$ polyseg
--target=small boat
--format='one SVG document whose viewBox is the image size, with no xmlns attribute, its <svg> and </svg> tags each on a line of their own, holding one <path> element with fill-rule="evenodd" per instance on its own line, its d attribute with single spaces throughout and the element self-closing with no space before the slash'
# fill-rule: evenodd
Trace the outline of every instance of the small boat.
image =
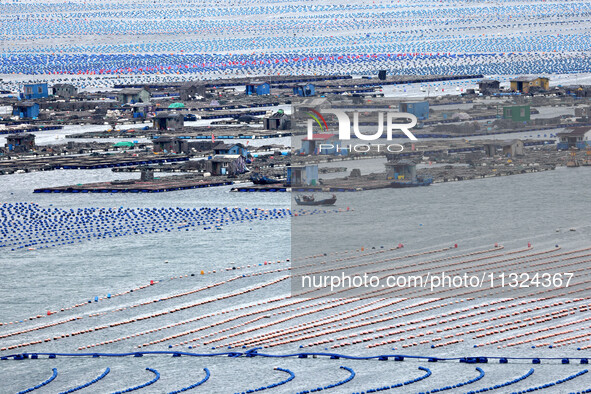
<svg viewBox="0 0 591 394">
<path fill-rule="evenodd" d="M 311 206 L 325 206 L 334 205 L 337 199 L 334 194 L 329 198 L 321 200 L 316 200 L 313 195 L 299 195 L 295 197 L 295 200 L 298 205 Z"/>
<path fill-rule="evenodd" d="M 282 181 L 284 180 L 272 178 L 255 173 L 250 177 L 250 181 L 254 183 L 254 184 L 261 185 L 276 184 L 284 182 Z"/>
<path fill-rule="evenodd" d="M 423 186 L 428 186 L 433 182 L 433 178 L 425 178 L 417 177 L 417 179 L 415 180 L 400 180 L 394 181 L 391 183 L 391 187 L 396 188 L 416 187 Z"/>
</svg>

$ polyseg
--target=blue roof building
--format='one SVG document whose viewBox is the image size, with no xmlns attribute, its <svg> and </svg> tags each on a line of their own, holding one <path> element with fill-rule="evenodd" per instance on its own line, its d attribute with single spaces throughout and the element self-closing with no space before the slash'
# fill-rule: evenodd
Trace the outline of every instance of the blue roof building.
<svg viewBox="0 0 591 394">
<path fill-rule="evenodd" d="M 248 151 L 245 146 L 239 143 L 235 144 L 231 144 L 219 143 L 213 147 L 214 155 L 240 155 L 245 158 L 248 156 Z"/>
<path fill-rule="evenodd" d="M 429 117 L 429 101 L 421 101 L 419 102 L 401 102 L 399 105 L 399 111 L 408 113 L 412 114 L 416 116 L 418 120 L 427 120 Z"/>
<path fill-rule="evenodd" d="M 25 84 L 23 87 L 23 92 L 22 97 L 26 100 L 36 99 L 43 98 L 47 98 L 49 95 L 48 83 L 39 83 L 37 84 Z"/>
<path fill-rule="evenodd" d="M 260 82 L 258 83 L 251 83 L 246 85 L 246 88 L 245 93 L 248 95 L 254 95 L 252 94 L 261 95 L 269 95 L 270 93 L 270 83 L 268 82 Z"/>
<path fill-rule="evenodd" d="M 559 141 L 557 145 L 557 149 L 564 150 L 572 148 L 585 149 L 591 146 L 591 127 L 575 127 L 566 132 L 561 133 L 557 133 L 557 137 L 559 137 Z"/>
<path fill-rule="evenodd" d="M 310 185 L 314 186 L 318 184 L 319 179 L 318 164 L 309 164 L 307 165 L 295 165 L 287 167 L 287 178 L 286 183 L 292 186 L 297 186 Z"/>
<path fill-rule="evenodd" d="M 304 83 L 302 84 L 298 84 L 293 87 L 293 94 L 303 97 L 315 96 L 315 85 L 308 83 Z"/>
<path fill-rule="evenodd" d="M 13 105 L 13 115 L 18 116 L 22 119 L 33 119 L 37 118 L 40 112 L 40 108 L 39 104 L 32 102 L 21 102 Z"/>
<path fill-rule="evenodd" d="M 8 151 L 15 152 L 27 152 L 35 148 L 35 135 L 27 133 L 20 133 L 7 136 L 6 140 L 7 142 L 5 146 L 8 148 Z"/>
</svg>

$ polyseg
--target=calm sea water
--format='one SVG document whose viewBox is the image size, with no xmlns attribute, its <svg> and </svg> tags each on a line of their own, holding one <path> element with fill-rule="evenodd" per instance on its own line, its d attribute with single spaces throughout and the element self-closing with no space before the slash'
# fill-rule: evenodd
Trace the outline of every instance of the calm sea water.
<svg viewBox="0 0 591 394">
<path fill-rule="evenodd" d="M 42 313 L 52 307 L 66 306 L 109 293 L 113 293 L 171 276 L 257 262 L 290 258 L 292 249 L 309 254 L 339 247 L 351 248 L 403 244 L 411 250 L 458 243 L 468 249 L 500 242 L 509 247 L 524 246 L 529 242 L 546 245 L 557 242 L 571 246 L 587 246 L 591 237 L 588 216 L 591 198 L 588 192 L 591 181 L 591 169 L 582 167 L 577 169 L 560 168 L 549 172 L 433 185 L 427 188 L 381 190 L 359 193 L 338 193 L 337 208 L 350 208 L 349 212 L 311 216 L 304 229 L 288 219 L 229 225 L 221 231 L 197 231 L 133 236 L 86 242 L 75 245 L 29 251 L 0 251 L 0 266 L 2 271 L 0 315 L 3 322 Z M 397 383 L 400 376 L 412 378 L 421 375 L 416 362 L 397 364 L 342 360 L 254 359 L 229 360 L 225 358 L 201 359 L 158 357 L 139 359 L 61 359 L 22 363 L 0 362 L 1 393 L 15 392 L 32 386 L 48 378 L 52 367 L 59 368 L 61 379 L 38 392 L 51 393 L 94 379 L 108 366 L 114 371 L 97 392 L 118 390 L 148 381 L 153 377 L 145 368 L 157 368 L 163 375 L 160 385 L 143 392 L 163 392 L 162 386 L 172 390 L 196 382 L 203 377 L 202 367 L 209 367 L 214 377 L 201 392 L 232 392 L 246 390 L 279 381 L 286 377 L 271 368 L 278 366 L 291 368 L 299 377 L 286 391 L 304 390 L 343 379 L 349 374 L 337 366 L 344 365 L 354 368 L 358 375 L 346 392 L 375 386 L 374 382 Z M 287 193 L 231 193 L 227 187 L 156 194 L 108 194 L 104 195 L 32 194 L 35 187 L 137 177 L 137 174 L 115 174 L 109 170 L 61 171 L 3 175 L 0 202 L 28 202 L 65 209 L 84 207 L 198 207 L 289 208 L 293 197 Z M 444 364 L 431 366 L 437 376 L 426 388 L 448 383 L 451 373 L 458 382 L 479 375 L 473 368 Z M 524 374 L 532 365 L 524 363 L 508 369 L 498 365 L 487 365 L 487 382 L 494 384 Z M 583 368 L 574 365 L 555 370 L 548 366 L 537 367 L 540 383 L 565 377 Z M 364 172 L 382 164 L 368 161 Z M 122 343 L 118 350 L 130 350 Z"/>
<path fill-rule="evenodd" d="M 130 236 L 33 251 L 2 251 L 0 255 L 3 277 L 0 287 L 2 321 L 9 321 L 62 303 L 64 298 L 73 299 L 84 298 L 91 294 L 100 294 L 192 268 L 209 270 L 235 263 L 289 258 L 292 238 L 294 243 L 305 240 L 305 247 L 296 251 L 305 253 L 321 252 L 339 245 L 349 248 L 404 244 L 415 249 L 457 243 L 471 245 L 487 245 L 497 242 L 527 243 L 537 238 L 565 237 L 576 242 L 589 240 L 589 222 L 587 216 L 591 201 L 588 191 L 591 180 L 589 168 L 582 167 L 577 169 L 561 168 L 548 172 L 433 185 L 429 187 L 398 190 L 387 189 L 360 193 L 338 193 L 337 209 L 351 207 L 351 212 L 310 217 L 304 234 L 296 223 L 292 230 L 290 219 L 284 219 L 226 226 L 223 231 L 199 231 Z M 292 199 L 289 193 L 231 193 L 227 187 L 156 194 L 32 194 L 35 187 L 134 177 L 138 174 L 113 173 L 109 170 L 77 171 L 62 170 L 3 176 L 0 202 L 33 202 L 45 207 L 69 208 L 88 207 L 199 207 L 288 208 Z M 379 163 L 359 161 L 351 166 L 355 167 Z"/>
</svg>

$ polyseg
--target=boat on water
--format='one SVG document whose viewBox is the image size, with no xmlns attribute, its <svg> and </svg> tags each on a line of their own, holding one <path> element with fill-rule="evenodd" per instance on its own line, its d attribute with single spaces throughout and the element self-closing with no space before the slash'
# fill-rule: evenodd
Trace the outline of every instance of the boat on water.
<svg viewBox="0 0 591 394">
<path fill-rule="evenodd" d="M 254 173 L 250 178 L 250 182 L 251 180 L 254 184 L 261 185 L 265 185 L 282 183 L 284 180 L 263 176 L 257 173 Z"/>
<path fill-rule="evenodd" d="M 295 200 L 298 205 L 311 206 L 326 206 L 335 205 L 337 198 L 334 194 L 329 198 L 320 200 L 316 200 L 314 195 L 299 195 L 295 197 Z"/>
<path fill-rule="evenodd" d="M 394 181 L 391 183 L 391 187 L 396 188 L 418 187 L 421 186 L 428 186 L 433 183 L 433 179 L 431 178 L 424 178 L 418 177 L 414 180 L 398 180 Z"/>
</svg>

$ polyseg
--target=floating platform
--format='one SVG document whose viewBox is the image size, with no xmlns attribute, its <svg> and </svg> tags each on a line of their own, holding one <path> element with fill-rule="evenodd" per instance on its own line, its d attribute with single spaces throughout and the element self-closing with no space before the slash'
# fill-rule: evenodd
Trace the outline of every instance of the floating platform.
<svg viewBox="0 0 591 394">
<path fill-rule="evenodd" d="M 4 170 L 15 170 L 22 169 L 26 171 L 33 170 L 77 169 L 96 169 L 155 164 L 189 161 L 189 157 L 184 155 L 160 155 L 128 156 L 113 154 L 108 155 L 90 156 L 63 156 L 43 157 L 31 159 L 13 159 L 0 162 L 0 174 Z"/>
<path fill-rule="evenodd" d="M 428 186 L 432 184 L 434 179 L 430 178 L 425 178 L 427 179 L 418 179 L 414 181 L 402 180 L 397 180 L 392 182 L 391 185 L 394 188 L 404 188 L 413 187 Z"/>
<path fill-rule="evenodd" d="M 253 184 L 249 186 L 243 186 L 235 187 L 230 190 L 233 192 L 287 192 L 291 191 L 291 188 L 284 185 L 280 183 L 276 184 L 258 185 Z"/>
<path fill-rule="evenodd" d="M 43 126 L 39 126 L 23 127 L 13 128 L 1 129 L 0 134 L 9 134 L 28 133 L 44 131 L 57 130 L 63 129 L 63 126 L 53 125 L 45 125 Z"/>
<path fill-rule="evenodd" d="M 150 193 L 167 192 L 191 189 L 204 188 L 220 186 L 233 185 L 232 181 L 223 180 L 213 181 L 208 181 L 193 179 L 173 179 L 177 177 L 167 177 L 151 181 L 124 181 L 106 182 L 85 184 L 66 186 L 43 188 L 35 189 L 33 193 Z"/>
<path fill-rule="evenodd" d="M 382 179 L 378 180 L 357 179 L 355 180 L 336 180 L 325 181 L 328 183 L 321 186 L 311 186 L 306 185 L 302 186 L 287 186 L 283 184 L 259 185 L 241 186 L 235 187 L 230 190 L 233 192 L 295 192 L 304 193 L 327 192 L 351 192 L 389 188 L 392 187 L 391 180 Z"/>
</svg>

